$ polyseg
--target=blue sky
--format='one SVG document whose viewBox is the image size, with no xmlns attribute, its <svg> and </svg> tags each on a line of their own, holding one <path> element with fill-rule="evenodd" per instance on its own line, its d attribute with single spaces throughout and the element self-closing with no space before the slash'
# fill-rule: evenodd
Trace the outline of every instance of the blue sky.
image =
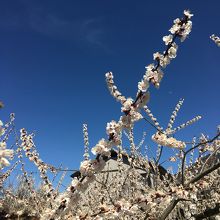
<svg viewBox="0 0 220 220">
<path fill-rule="evenodd" d="M 169 116 L 179 98 L 185 98 L 185 102 L 177 120 L 177 125 L 197 115 L 202 115 L 203 119 L 199 122 L 178 135 L 179 139 L 190 141 L 194 135 L 198 135 L 203 131 L 211 136 L 215 134 L 217 125 L 220 124 L 219 115 L 220 104 L 219 99 L 219 87 L 220 75 L 219 70 L 220 50 L 208 37 L 213 33 L 220 35 L 219 18 L 220 3 L 218 0 L 202 1 L 161 1 L 115 1 L 87 1 L 56 1 L 10 0 L 0 2 L 0 72 L 1 76 L 0 99 L 5 103 L 5 108 L 0 111 L 0 118 L 5 122 L 10 112 L 15 112 L 17 129 L 25 127 L 28 131 L 36 133 L 35 141 L 43 161 L 56 165 L 62 163 L 65 167 L 78 168 L 83 155 L 83 146 L 82 123 L 88 123 L 90 143 L 91 147 L 95 145 L 98 140 L 105 136 L 105 127 L 107 122 L 118 119 L 120 115 L 120 105 L 111 97 L 105 84 L 104 74 L 108 71 L 113 71 L 117 86 L 124 95 L 134 97 L 137 90 L 137 83 L 144 73 L 146 65 L 152 63 L 152 53 L 166 49 L 161 39 L 168 31 L 174 19 L 182 16 L 183 9 L 189 9 L 194 13 L 193 22 L 193 31 L 187 40 L 181 45 L 178 41 L 179 48 L 177 58 L 165 69 L 165 76 L 159 90 L 150 87 L 151 97 L 149 106 L 164 127 L 168 123 Z M 137 143 L 143 130 L 147 132 L 147 143 L 151 144 L 150 139 L 153 129 L 142 121 L 136 125 Z"/>
</svg>

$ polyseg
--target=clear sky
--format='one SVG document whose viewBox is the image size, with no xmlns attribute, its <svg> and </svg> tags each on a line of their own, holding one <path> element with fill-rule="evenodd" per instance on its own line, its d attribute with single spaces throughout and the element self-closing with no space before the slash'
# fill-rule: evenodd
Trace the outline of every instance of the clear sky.
<svg viewBox="0 0 220 220">
<path fill-rule="evenodd" d="M 0 1 L 0 72 L 1 76 L 0 97 L 6 107 L 0 111 L 0 118 L 5 122 L 10 112 L 16 112 L 16 124 L 18 129 L 25 127 L 28 131 L 36 133 L 35 141 L 43 161 L 56 165 L 61 163 L 65 166 L 71 168 L 78 168 L 83 155 L 83 146 L 82 123 L 88 123 L 90 142 L 91 147 L 95 145 L 98 140 L 105 136 L 105 124 L 113 119 L 118 120 L 120 114 L 120 105 L 111 97 L 105 84 L 104 74 L 109 70 L 114 73 L 116 83 L 121 92 L 126 96 L 135 97 L 138 82 L 144 73 L 146 65 L 152 63 L 152 53 L 159 51 L 163 51 L 165 47 L 161 38 L 168 33 L 174 19 L 182 16 L 183 9 L 189 9 L 194 13 L 193 22 L 193 31 L 187 40 L 181 45 L 178 41 L 179 48 L 177 58 L 165 69 L 165 76 L 159 90 L 150 87 L 151 94 L 150 107 L 163 126 L 167 124 L 170 114 L 179 98 L 185 98 L 185 102 L 177 120 L 177 125 L 197 115 L 203 115 L 202 120 L 179 134 L 179 139 L 190 141 L 194 135 L 199 135 L 202 131 L 213 136 L 220 121 L 219 115 L 220 111 L 219 91 L 220 73 L 219 69 L 220 57 L 220 49 L 208 37 L 214 33 L 220 36 L 220 0 L 203 1 L 195 0 L 146 1 L 142 0 L 132 1 L 70 0 L 61 1 L 29 0 Z M 147 124 L 140 122 L 136 127 L 140 126 L 140 133 L 144 130 L 148 133 L 147 140 L 149 144 L 152 128 Z"/>
</svg>

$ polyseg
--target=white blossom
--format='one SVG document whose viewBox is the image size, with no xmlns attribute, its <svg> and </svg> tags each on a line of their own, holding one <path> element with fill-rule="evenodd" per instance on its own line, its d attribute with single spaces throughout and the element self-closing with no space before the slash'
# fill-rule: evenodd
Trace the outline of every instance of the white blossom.
<svg viewBox="0 0 220 220">
<path fill-rule="evenodd" d="M 150 65 L 146 67 L 146 71 L 147 70 L 144 76 L 144 79 L 148 80 L 148 81 L 153 83 L 158 89 L 160 85 L 160 83 L 163 77 L 163 73 L 161 69 L 159 68 L 158 67 L 155 71 L 154 68 L 151 63 Z"/>
<path fill-rule="evenodd" d="M 170 44 L 173 40 L 173 35 L 168 35 L 163 37 L 163 41 L 165 42 L 165 46 L 166 45 Z"/>
<path fill-rule="evenodd" d="M 143 94 L 142 95 L 136 103 L 137 109 L 141 109 L 142 108 L 149 102 L 150 98 L 150 94 L 151 93 L 147 92 Z"/>
<path fill-rule="evenodd" d="M 130 115 L 124 115 L 120 117 L 119 123 L 121 124 L 122 128 L 126 128 L 129 129 L 132 127 L 131 119 Z"/>
<path fill-rule="evenodd" d="M 0 144 L 0 169 L 1 169 L 6 166 L 9 166 L 10 164 L 7 158 L 11 158 L 13 155 L 14 151 L 11 149 L 6 149 L 7 145 L 5 141 L 1 141 Z"/>
<path fill-rule="evenodd" d="M 179 18 L 178 18 L 174 20 L 174 25 L 171 27 L 169 31 L 173 34 L 175 34 L 179 32 L 181 28 L 181 22 Z"/>
<path fill-rule="evenodd" d="M 172 59 L 176 57 L 178 47 L 176 43 L 172 43 L 172 45 L 169 49 L 168 52 L 168 56 L 171 60 Z"/>
<path fill-rule="evenodd" d="M 0 157 L 12 157 L 13 155 L 13 150 L 9 149 L 3 149 L 5 150 L 0 150 Z"/>
<path fill-rule="evenodd" d="M 220 47 L 220 38 L 217 36 L 213 34 L 210 36 L 211 41 L 212 39 L 216 45 Z"/>
<path fill-rule="evenodd" d="M 82 187 L 82 183 L 77 179 L 79 178 L 74 177 L 76 178 L 73 178 L 72 182 L 71 180 L 71 186 L 78 190 Z"/>
<path fill-rule="evenodd" d="M 109 72 L 105 74 L 106 78 L 107 85 L 110 92 L 113 97 L 118 101 L 122 103 L 127 99 L 123 96 L 122 95 L 118 90 L 116 86 L 114 85 L 113 74 L 112 72 Z"/>
<path fill-rule="evenodd" d="M 95 145 L 92 149 L 93 150 L 91 150 L 94 155 L 100 154 L 102 155 L 109 156 L 110 154 L 109 148 L 109 144 L 107 142 L 103 137 L 98 143 L 98 144 Z"/>
<path fill-rule="evenodd" d="M 167 55 L 163 56 L 162 55 L 159 61 L 160 65 L 160 66 L 164 68 L 169 64 L 170 64 L 170 57 Z"/>
<path fill-rule="evenodd" d="M 158 132 L 152 136 L 152 140 L 156 142 L 158 144 L 164 146 L 170 147 L 172 148 L 183 149 L 187 146 L 186 145 L 184 142 L 176 140 L 175 138 L 171 137 L 167 137 L 167 135 L 163 133 L 159 132 Z"/>
<path fill-rule="evenodd" d="M 121 132 L 121 128 L 120 124 L 113 120 L 111 122 L 107 123 L 106 129 L 106 133 L 109 135 L 113 133 L 114 134 L 119 134 Z"/>
<path fill-rule="evenodd" d="M 184 10 L 184 15 L 189 19 L 193 16 L 195 16 L 188 10 Z"/>
<path fill-rule="evenodd" d="M 183 42 L 189 34 L 191 32 L 192 28 L 192 21 L 189 20 L 185 25 L 184 23 L 182 27 L 183 31 L 182 29 L 180 33 L 178 33 L 182 36 L 180 38 L 181 42 Z"/>
<path fill-rule="evenodd" d="M 5 133 L 5 129 L 3 127 L 3 123 L 0 119 L 0 136 L 4 134 Z"/>
<path fill-rule="evenodd" d="M 5 158 L 4 157 L 0 157 L 0 169 L 1 169 L 6 166 L 9 166 L 10 165 L 9 161 Z"/>
<path fill-rule="evenodd" d="M 133 99 L 131 98 L 127 98 L 125 102 L 124 101 L 123 105 L 121 109 L 121 112 L 126 112 L 131 110 L 133 102 Z"/>
<path fill-rule="evenodd" d="M 143 92 L 146 92 L 148 90 L 149 86 L 149 82 L 147 80 L 143 80 L 140 82 L 138 82 L 138 89 Z"/>
<path fill-rule="evenodd" d="M 82 162 L 81 161 L 80 168 L 80 173 L 84 176 L 89 176 L 93 175 L 94 171 L 94 169 L 92 165 L 90 160 L 86 160 Z"/>
<path fill-rule="evenodd" d="M 134 110 L 132 110 L 130 111 L 131 123 L 132 123 L 136 122 L 142 119 L 144 117 L 141 115 L 142 114 Z"/>
</svg>

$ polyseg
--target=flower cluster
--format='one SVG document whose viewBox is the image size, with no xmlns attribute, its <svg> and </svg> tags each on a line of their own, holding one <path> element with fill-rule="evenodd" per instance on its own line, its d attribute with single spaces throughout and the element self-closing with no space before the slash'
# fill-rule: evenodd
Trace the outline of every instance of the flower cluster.
<svg viewBox="0 0 220 220">
<path fill-rule="evenodd" d="M 160 126 L 158 121 L 156 117 L 154 117 L 153 113 L 151 111 L 148 107 L 149 106 L 144 106 L 144 109 L 147 114 L 150 118 L 152 122 L 153 122 L 155 126 L 158 130 L 162 130 L 164 128 L 160 127 Z"/>
<path fill-rule="evenodd" d="M 190 21 L 190 20 L 193 15 L 189 10 L 184 10 L 184 12 L 185 18 L 181 20 L 178 18 L 174 20 L 174 24 L 169 31 L 173 34 L 177 34 L 181 41 L 182 42 L 184 41 L 191 31 L 192 27 L 192 21 Z"/>
<path fill-rule="evenodd" d="M 196 116 L 196 117 L 190 120 L 185 123 L 184 123 L 173 129 L 171 131 L 169 128 L 166 132 L 166 134 L 170 134 L 169 135 L 173 134 L 182 129 L 186 128 L 187 126 L 191 125 L 196 122 L 202 118 L 201 116 Z"/>
<path fill-rule="evenodd" d="M 167 130 L 170 130 L 172 127 L 175 120 L 177 116 L 177 114 L 179 111 L 182 105 L 183 105 L 184 99 L 180 99 L 171 115 L 169 123 L 167 127 Z"/>
<path fill-rule="evenodd" d="M 49 167 L 49 166 L 42 161 L 39 157 L 39 155 L 34 148 L 33 135 L 28 135 L 27 131 L 24 128 L 20 130 L 20 140 L 22 141 L 21 145 L 23 148 L 27 157 L 28 157 L 30 161 L 34 161 L 33 162 L 37 167 L 40 173 L 40 176 L 44 182 L 45 185 L 48 189 L 48 197 L 53 191 L 52 183 L 49 180 L 48 176 L 47 175 L 47 171 Z"/>
<path fill-rule="evenodd" d="M 110 141 L 109 145 L 112 146 L 114 145 L 117 146 L 121 144 L 121 131 L 122 129 L 121 124 L 116 122 L 117 121 L 112 120 L 111 122 L 107 123 L 106 130 L 106 132 L 109 137 Z"/>
<path fill-rule="evenodd" d="M 127 98 L 125 102 L 124 102 L 122 107 L 121 108 L 121 113 L 122 111 L 125 115 L 121 117 L 119 123 L 121 123 L 122 127 L 127 128 L 133 127 L 132 126 L 133 124 L 141 119 L 142 119 L 142 117 L 141 113 L 139 113 L 140 108 L 145 105 L 148 101 L 149 99 L 149 95 L 146 95 L 140 100 L 134 104 L 134 100 L 131 98 Z M 147 94 L 149 94 L 148 92 Z"/>
<path fill-rule="evenodd" d="M 143 85 L 145 81 L 150 82 L 154 84 L 156 88 L 159 88 L 161 80 L 162 80 L 163 76 L 163 72 L 159 66 L 157 67 L 153 64 L 151 64 L 146 67 L 146 72 L 143 78 L 145 78 L 140 82 L 143 82 Z M 154 53 L 154 58 L 158 60 L 158 54 L 156 57 Z M 141 87 L 139 87 L 140 91 L 144 91 L 142 85 L 142 89 Z"/>
<path fill-rule="evenodd" d="M 93 150 L 91 150 L 94 155 L 98 155 L 98 154 L 106 156 L 109 156 L 110 155 L 110 151 L 108 150 L 110 150 L 108 142 L 103 138 L 91 149 Z"/>
<path fill-rule="evenodd" d="M 166 134 L 159 132 L 158 132 L 152 136 L 152 140 L 156 142 L 158 144 L 163 146 L 172 147 L 170 148 L 184 149 L 186 146 L 185 142 L 179 141 L 172 137 L 168 137 Z"/>
<path fill-rule="evenodd" d="M 109 72 L 105 74 L 106 78 L 107 85 L 111 94 L 116 100 L 121 102 L 122 105 L 121 110 L 125 115 L 120 118 L 118 123 L 120 127 L 120 129 L 126 128 L 130 129 L 132 127 L 133 123 L 141 119 L 143 117 L 142 116 L 139 112 L 139 111 L 149 100 L 150 96 L 149 92 L 143 94 L 135 101 L 131 98 L 126 98 L 123 96 L 121 94 L 118 90 L 116 86 L 114 84 L 113 77 L 113 73 L 111 72 Z M 118 145 L 120 141 L 119 138 L 116 138 L 116 136 L 115 137 L 117 140 L 112 142 L 114 142 L 116 143 L 112 145 Z M 112 133 L 110 138 L 109 136 L 110 141 L 114 136 Z M 117 137 L 119 137 L 121 136 L 119 135 L 117 135 Z M 122 131 L 116 133 L 118 133 L 118 134 Z"/>
<path fill-rule="evenodd" d="M 4 173 L 3 174 L 0 179 L 0 190 L 3 186 L 3 184 L 10 175 L 14 170 L 18 164 L 18 162 L 16 162 L 13 166 Z"/>
<path fill-rule="evenodd" d="M 7 158 L 11 158 L 13 155 L 13 150 L 10 149 L 6 149 L 6 145 L 7 146 L 5 142 L 0 142 L 0 169 L 1 169 L 5 166 L 9 166 L 10 164 Z"/>
<path fill-rule="evenodd" d="M 142 93 L 146 92 L 149 86 L 149 82 L 153 83 L 153 85 L 157 88 L 159 88 L 160 84 L 161 81 L 163 77 L 163 73 L 162 68 L 164 68 L 169 64 L 172 59 L 176 58 L 177 51 L 178 47 L 178 45 L 174 42 L 177 37 L 179 37 L 182 43 L 184 41 L 191 31 L 192 27 L 192 21 L 190 21 L 190 20 L 193 15 L 188 10 L 184 10 L 184 16 L 186 16 L 182 19 L 178 19 L 180 18 L 175 19 L 174 22 L 173 26 L 169 30 L 171 34 L 168 35 L 163 37 L 163 40 L 167 48 L 162 54 L 158 52 L 154 53 L 153 56 L 154 60 L 157 61 L 157 64 L 151 64 L 146 67 L 146 71 L 144 76 L 142 80 L 138 83 L 138 87 L 139 91 L 144 92 Z"/>
<path fill-rule="evenodd" d="M 5 133 L 5 129 L 3 127 L 3 123 L 0 119 L 0 136 L 1 136 Z"/>
<path fill-rule="evenodd" d="M 7 166 L 11 165 L 10 164 L 7 158 L 12 158 L 13 154 L 13 150 L 9 149 L 6 149 L 7 145 L 5 141 L 1 141 L 0 144 L 0 171 L 3 167 Z M 3 127 L 3 124 L 1 120 L 0 121 L 0 136 L 4 134 L 5 130 Z"/>
<path fill-rule="evenodd" d="M 91 161 L 87 160 L 82 162 L 81 161 L 80 170 L 81 175 L 86 176 L 90 176 L 94 174 L 94 167 L 92 165 Z"/>
<path fill-rule="evenodd" d="M 139 120 L 143 118 L 143 116 L 138 112 L 141 105 L 145 105 L 147 100 L 149 99 L 148 93 L 145 94 L 147 95 L 142 97 L 145 98 L 140 101 L 134 106 L 133 104 L 134 102 L 132 98 L 129 98 L 124 101 L 122 105 L 121 110 L 125 115 L 121 116 L 118 122 L 117 122 L 113 120 L 107 124 L 106 128 L 106 132 L 109 138 L 106 141 L 103 137 L 92 149 L 92 153 L 96 155 L 101 154 L 99 155 L 108 156 L 110 155 L 109 151 L 113 146 L 117 146 L 121 144 L 121 140 L 122 130 L 125 128 L 130 129 L 132 128 L 134 123 Z"/>
<path fill-rule="evenodd" d="M 109 72 L 105 74 L 107 85 L 110 92 L 113 97 L 122 104 L 126 101 L 126 98 L 123 96 L 122 95 L 118 90 L 116 86 L 114 85 L 114 81 L 113 79 L 114 77 L 112 72 Z"/>
<path fill-rule="evenodd" d="M 220 47 L 220 38 L 217 36 L 213 34 L 210 36 L 210 39 L 214 41 L 217 45 L 218 46 Z"/>
<path fill-rule="evenodd" d="M 54 219 L 59 219 L 61 215 L 62 216 L 68 213 L 70 205 L 73 205 L 77 203 L 81 196 L 81 193 L 84 193 L 87 189 L 89 184 L 95 180 L 96 178 L 95 173 L 98 172 L 103 169 L 105 165 L 105 161 L 103 160 L 101 156 L 97 159 L 91 160 L 85 160 L 81 162 L 80 169 L 81 178 L 79 177 L 80 178 L 75 177 L 72 181 L 66 192 L 61 196 L 63 197 L 58 197 L 54 202 L 56 204 L 51 213 L 51 209 L 47 209 L 43 216 L 43 219 L 53 218 Z"/>
<path fill-rule="evenodd" d="M 88 160 L 89 158 L 89 142 L 88 133 L 87 124 L 83 124 L 83 128 L 84 142 L 84 153 L 83 157 L 84 155 L 84 160 Z"/>
</svg>

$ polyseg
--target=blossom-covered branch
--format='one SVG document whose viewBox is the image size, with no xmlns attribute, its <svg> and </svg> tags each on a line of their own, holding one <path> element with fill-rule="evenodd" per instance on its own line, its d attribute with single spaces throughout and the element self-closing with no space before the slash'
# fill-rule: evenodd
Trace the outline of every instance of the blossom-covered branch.
<svg viewBox="0 0 220 220">
<path fill-rule="evenodd" d="M 138 83 L 138 87 L 139 91 L 138 94 L 141 94 L 146 92 L 149 86 L 149 82 L 150 82 L 155 85 L 155 87 L 159 88 L 160 84 L 161 81 L 163 77 L 163 73 L 162 68 L 164 69 L 170 62 L 170 61 L 176 57 L 176 55 L 178 47 L 176 43 L 175 42 L 176 38 L 180 38 L 181 42 L 183 42 L 189 34 L 191 32 L 192 26 L 191 18 L 193 15 L 188 10 L 184 10 L 184 18 L 180 19 L 178 18 L 174 20 L 174 22 L 173 26 L 169 30 L 171 34 L 163 37 L 164 42 L 167 47 L 167 49 L 161 54 L 158 52 L 154 53 L 153 57 L 154 59 L 157 63 L 155 64 L 151 64 L 146 67 L 146 72 L 144 75 L 142 80 Z"/>
</svg>

